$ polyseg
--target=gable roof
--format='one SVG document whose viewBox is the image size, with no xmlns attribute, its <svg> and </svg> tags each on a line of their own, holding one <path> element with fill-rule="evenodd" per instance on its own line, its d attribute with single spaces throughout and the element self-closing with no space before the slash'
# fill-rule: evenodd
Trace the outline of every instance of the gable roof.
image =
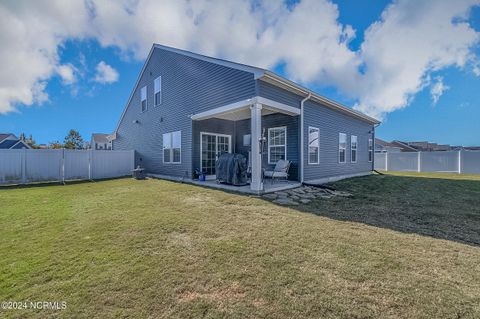
<svg viewBox="0 0 480 319">
<path fill-rule="evenodd" d="M 372 124 L 380 124 L 380 121 L 361 112 L 352 109 L 339 103 L 329 99 L 317 93 L 266 69 L 212 57 L 180 49 L 154 43 L 147 57 L 126 105 L 123 111 L 113 135 L 115 135 L 130 103 L 137 88 L 148 63 L 155 49 L 160 49 L 205 61 L 239 70 L 248 72 L 253 74 L 255 80 L 262 80 L 274 85 L 295 93 L 306 97 L 310 96 L 311 99 L 333 109 L 360 119 Z"/>
<path fill-rule="evenodd" d="M 0 133 L 0 142 L 1 142 L 5 139 L 11 136 L 15 137 L 16 140 L 16 136 L 14 134 L 8 133 Z"/>
</svg>

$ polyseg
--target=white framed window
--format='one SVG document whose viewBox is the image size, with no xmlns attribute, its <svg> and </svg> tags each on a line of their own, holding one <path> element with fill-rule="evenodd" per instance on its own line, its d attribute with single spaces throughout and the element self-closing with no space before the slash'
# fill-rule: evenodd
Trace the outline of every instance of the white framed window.
<svg viewBox="0 0 480 319">
<path fill-rule="evenodd" d="M 347 135 L 344 133 L 339 133 L 339 163 L 345 163 L 346 161 L 346 151 L 347 139 Z"/>
<path fill-rule="evenodd" d="M 356 163 L 357 161 L 357 156 L 358 140 L 357 136 L 353 135 L 351 135 L 351 139 L 350 143 L 351 149 L 351 161 L 352 163 Z"/>
<path fill-rule="evenodd" d="M 277 127 L 273 128 L 268 128 L 268 164 L 275 164 L 279 160 L 285 160 L 287 152 L 287 146 L 286 127 Z"/>
<path fill-rule="evenodd" d="M 154 80 L 154 105 L 157 106 L 161 104 L 162 102 L 162 80 L 161 75 Z"/>
<path fill-rule="evenodd" d="M 320 139 L 319 133 L 319 129 L 314 127 L 309 127 L 308 130 L 308 164 L 319 164 L 319 137 Z"/>
<path fill-rule="evenodd" d="M 368 141 L 368 161 L 371 162 L 373 161 L 373 139 L 370 138 Z"/>
<path fill-rule="evenodd" d="M 251 134 L 246 134 L 244 135 L 243 136 L 243 146 L 251 146 Z"/>
<path fill-rule="evenodd" d="M 145 86 L 141 88 L 141 111 L 144 112 L 147 110 L 147 87 Z"/>
<path fill-rule="evenodd" d="M 163 134 L 163 163 L 172 163 L 176 164 L 181 163 L 181 131 L 174 131 L 176 132 L 167 133 Z"/>
</svg>

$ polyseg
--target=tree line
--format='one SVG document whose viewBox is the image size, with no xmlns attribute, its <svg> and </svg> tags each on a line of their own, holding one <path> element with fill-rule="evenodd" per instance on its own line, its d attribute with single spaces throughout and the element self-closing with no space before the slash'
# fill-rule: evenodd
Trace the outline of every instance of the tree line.
<svg viewBox="0 0 480 319">
<path fill-rule="evenodd" d="M 68 149 L 86 149 L 90 148 L 89 143 L 84 141 L 80 133 L 76 129 L 71 129 L 65 137 L 63 143 L 59 142 L 58 140 L 49 142 L 47 148 L 54 149 L 59 149 L 63 148 Z M 44 148 L 44 146 L 37 144 L 31 133 L 28 138 L 24 133 L 20 134 L 20 139 L 34 149 Z"/>
</svg>

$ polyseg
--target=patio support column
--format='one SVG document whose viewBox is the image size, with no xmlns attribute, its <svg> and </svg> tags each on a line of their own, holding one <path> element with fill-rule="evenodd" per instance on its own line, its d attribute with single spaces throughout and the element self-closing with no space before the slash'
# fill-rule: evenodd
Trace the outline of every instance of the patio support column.
<svg viewBox="0 0 480 319">
<path fill-rule="evenodd" d="M 260 144 L 261 146 L 262 132 L 261 118 L 262 104 L 256 103 L 251 106 L 251 162 L 252 166 L 251 177 L 251 189 L 257 192 L 263 191 L 262 172 L 262 157 Z"/>
</svg>

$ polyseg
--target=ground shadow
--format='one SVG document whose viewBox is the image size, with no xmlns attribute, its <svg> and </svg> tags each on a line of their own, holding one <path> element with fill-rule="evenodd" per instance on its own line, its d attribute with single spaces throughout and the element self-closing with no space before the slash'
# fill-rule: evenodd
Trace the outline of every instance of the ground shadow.
<svg viewBox="0 0 480 319">
<path fill-rule="evenodd" d="M 384 175 L 374 175 L 370 176 L 354 178 L 330 184 L 335 189 L 352 193 L 353 197 L 348 198 L 336 196 L 330 199 L 317 199 L 306 205 L 294 206 L 298 210 L 343 221 L 352 221 L 408 233 L 414 233 L 476 246 L 480 246 L 480 181 L 455 180 L 436 178 L 425 178 Z"/>
</svg>

